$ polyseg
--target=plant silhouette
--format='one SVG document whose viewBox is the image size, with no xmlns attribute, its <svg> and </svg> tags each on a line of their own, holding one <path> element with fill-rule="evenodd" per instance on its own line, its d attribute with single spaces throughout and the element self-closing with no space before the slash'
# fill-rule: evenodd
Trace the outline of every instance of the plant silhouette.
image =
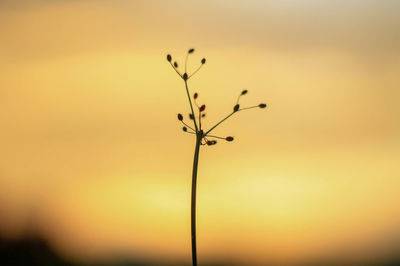
<svg viewBox="0 0 400 266">
<path fill-rule="evenodd" d="M 243 90 L 239 95 L 231 113 L 209 129 L 204 131 L 202 125 L 202 120 L 205 116 L 206 104 L 198 104 L 197 100 L 200 95 L 196 92 L 191 96 L 188 85 L 189 79 L 195 75 L 203 66 L 206 62 L 205 58 L 202 59 L 199 66 L 193 73 L 189 74 L 187 72 L 187 65 L 188 57 L 196 51 L 192 48 L 187 51 L 185 59 L 184 71 L 182 74 L 179 70 L 179 65 L 177 61 L 173 61 L 170 54 L 167 55 L 167 60 L 176 72 L 184 82 L 187 95 L 190 107 L 189 119 L 192 120 L 193 128 L 184 122 L 184 117 L 180 112 L 177 116 L 178 120 L 183 124 L 182 130 L 186 133 L 193 134 L 196 138 L 192 175 L 191 204 L 191 232 L 192 258 L 193 266 L 197 265 L 196 231 L 196 188 L 200 146 L 206 145 L 211 146 L 217 144 L 217 139 L 224 140 L 230 142 L 234 140 L 233 136 L 222 137 L 209 134 L 213 131 L 213 130 L 230 117 L 238 112 L 255 108 L 266 108 L 267 106 L 264 102 L 257 105 L 242 108 L 239 103 L 241 97 L 248 93 L 247 89 Z M 193 106 L 193 102 L 196 106 L 198 115 L 196 115 Z"/>
</svg>

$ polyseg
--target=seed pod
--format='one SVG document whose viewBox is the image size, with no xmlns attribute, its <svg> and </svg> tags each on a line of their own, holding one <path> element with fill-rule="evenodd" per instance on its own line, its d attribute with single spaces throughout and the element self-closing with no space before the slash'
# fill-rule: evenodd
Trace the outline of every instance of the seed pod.
<svg viewBox="0 0 400 266">
<path fill-rule="evenodd" d="M 265 108 L 268 106 L 266 104 L 262 103 L 260 105 L 259 103 L 259 108 Z"/>
<path fill-rule="evenodd" d="M 230 142 L 234 140 L 234 138 L 230 136 L 229 136 L 225 138 L 225 140 Z"/>
<path fill-rule="evenodd" d="M 243 90 L 241 93 L 241 95 L 243 95 L 247 94 L 248 90 Z"/>
<path fill-rule="evenodd" d="M 181 129 L 185 132 L 187 132 L 187 128 L 185 127 L 184 127 Z"/>
<path fill-rule="evenodd" d="M 205 64 L 206 62 L 206 58 L 203 58 L 201 61 L 202 64 Z"/>
<path fill-rule="evenodd" d="M 206 106 L 206 105 L 203 104 L 199 109 L 201 113 L 202 112 L 205 110 Z"/>
<path fill-rule="evenodd" d="M 177 116 L 179 121 L 182 121 L 183 119 L 182 113 L 181 115 L 179 112 Z"/>
<path fill-rule="evenodd" d="M 198 98 L 198 93 L 197 92 L 195 93 L 194 94 L 193 98 L 196 99 Z"/>
<path fill-rule="evenodd" d="M 186 81 L 188 78 L 188 74 L 186 73 L 183 74 L 183 79 Z"/>
<path fill-rule="evenodd" d="M 240 106 L 241 105 L 237 104 L 234 106 L 234 110 L 233 108 L 234 112 L 235 112 L 239 110 Z"/>
<path fill-rule="evenodd" d="M 175 60 L 174 65 L 175 66 L 173 67 L 178 68 L 178 64 Z"/>
<path fill-rule="evenodd" d="M 210 140 L 212 141 L 207 141 L 206 144 L 210 146 L 213 145 L 214 145 L 218 142 L 215 140 Z"/>
<path fill-rule="evenodd" d="M 172 58 L 170 54 L 167 55 L 167 59 L 170 63 L 172 59 Z"/>
<path fill-rule="evenodd" d="M 190 54 L 194 52 L 195 50 L 196 49 L 192 48 L 188 50 L 189 55 Z"/>
<path fill-rule="evenodd" d="M 193 114 L 190 113 L 189 115 L 189 119 L 194 120 L 194 118 Z"/>
</svg>

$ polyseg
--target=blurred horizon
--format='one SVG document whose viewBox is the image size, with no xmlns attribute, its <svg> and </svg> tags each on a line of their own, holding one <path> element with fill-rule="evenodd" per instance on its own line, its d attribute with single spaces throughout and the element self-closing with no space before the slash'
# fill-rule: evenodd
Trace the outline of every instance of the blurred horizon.
<svg viewBox="0 0 400 266">
<path fill-rule="evenodd" d="M 201 149 L 198 182 L 198 261 L 261 265 L 265 263 L 291 265 L 330 260 L 364 264 L 374 261 L 386 261 L 399 253 L 400 231 L 400 104 L 399 76 L 400 66 L 400 2 L 393 0 L 357 0 L 205 1 L 51 0 L 21 1 L 2 0 L 0 4 L 0 29 L 4 35 L 0 47 L 0 147 L 0 239 L 23 239 L 32 233 L 48 241 L 50 248 L 64 258 L 81 264 L 119 259 L 169 263 L 190 261 L 190 188 L 194 141 L 191 135 L 183 133 L 176 117 L 177 112 L 184 114 L 186 121 L 189 109 L 183 83 L 164 58 L 169 52 L 182 68 L 187 49 L 197 49 L 189 61 L 189 72 L 195 70 L 204 56 L 208 61 L 189 83 L 191 93 L 199 92 L 199 102 L 207 105 L 205 127 L 209 128 L 231 111 L 239 93 L 245 88 L 250 92 L 240 100 L 243 107 L 266 102 L 269 108 L 238 113 L 214 131 L 216 135 L 236 137 L 232 143 L 221 142 Z"/>
</svg>

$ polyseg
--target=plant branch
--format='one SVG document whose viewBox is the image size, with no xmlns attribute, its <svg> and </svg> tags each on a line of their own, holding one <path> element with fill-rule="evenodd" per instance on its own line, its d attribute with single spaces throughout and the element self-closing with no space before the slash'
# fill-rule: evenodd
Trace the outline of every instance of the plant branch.
<svg viewBox="0 0 400 266">
<path fill-rule="evenodd" d="M 190 78 L 200 70 L 203 65 L 202 63 L 189 77 Z"/>
<path fill-rule="evenodd" d="M 230 114 L 215 125 L 204 134 L 204 136 L 208 136 L 206 135 L 209 133 L 219 125 L 226 120 L 236 112 L 233 112 Z"/>
<path fill-rule="evenodd" d="M 181 121 L 185 126 L 195 132 L 196 132 L 193 128 L 188 125 L 183 121 Z"/>
<path fill-rule="evenodd" d="M 170 63 L 172 67 L 181 78 L 183 78 L 179 71 L 176 69 L 172 63 L 171 61 Z"/>
<path fill-rule="evenodd" d="M 259 105 L 255 105 L 257 106 L 254 106 L 243 108 L 233 112 L 219 122 L 215 125 L 203 135 L 205 136 L 209 135 L 207 134 L 209 133 L 219 125 L 226 120 L 235 113 L 241 111 L 255 108 L 259 108 Z"/>
<path fill-rule="evenodd" d="M 221 139 L 225 140 L 226 138 L 221 137 L 212 135 L 208 135 L 208 137 L 217 138 L 217 139 Z"/>
<path fill-rule="evenodd" d="M 259 105 L 255 105 L 257 106 L 254 106 L 243 108 L 237 111 L 241 111 L 249 109 L 258 108 L 259 108 Z"/>
<path fill-rule="evenodd" d="M 195 130 L 197 134 L 199 131 L 196 121 L 194 112 L 192 102 L 190 96 L 189 90 L 188 87 L 187 80 L 184 80 L 187 94 L 190 105 L 191 110 L 193 117 L 194 124 L 195 126 Z"/>
</svg>

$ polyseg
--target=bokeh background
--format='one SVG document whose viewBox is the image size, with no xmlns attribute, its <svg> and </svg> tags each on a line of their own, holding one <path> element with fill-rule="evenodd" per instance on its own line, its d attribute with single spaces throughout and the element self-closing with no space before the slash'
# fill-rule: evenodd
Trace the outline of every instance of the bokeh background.
<svg viewBox="0 0 400 266">
<path fill-rule="evenodd" d="M 339 0 L 221 1 L 35 0 L 1 0 L 0 5 L 0 229 L 2 262 L 28 254 L 26 259 L 41 260 L 36 254 L 47 248 L 66 263 L 98 265 L 118 263 L 125 265 L 142 263 L 179 265 L 190 263 L 190 191 L 194 136 L 182 132 L 175 114 L 190 112 L 183 83 L 164 58 L 168 52 L 182 65 L 187 48 L 197 49 L 188 62 L 192 72 L 205 56 L 207 64 L 189 83 L 191 90 L 200 93 L 199 102 L 207 104 L 207 116 L 203 123 L 208 128 L 230 112 L 240 91 L 247 88 L 249 92 L 242 100 L 243 106 L 267 102 L 268 108 L 240 112 L 214 131 L 219 135 L 236 137 L 233 143 L 224 142 L 201 150 L 198 186 L 198 252 L 200 264 L 252 265 L 337 264 L 382 265 L 395 262 L 400 251 L 400 95 L 399 84 L 400 62 L 400 2 L 395 0 Z"/>
</svg>

